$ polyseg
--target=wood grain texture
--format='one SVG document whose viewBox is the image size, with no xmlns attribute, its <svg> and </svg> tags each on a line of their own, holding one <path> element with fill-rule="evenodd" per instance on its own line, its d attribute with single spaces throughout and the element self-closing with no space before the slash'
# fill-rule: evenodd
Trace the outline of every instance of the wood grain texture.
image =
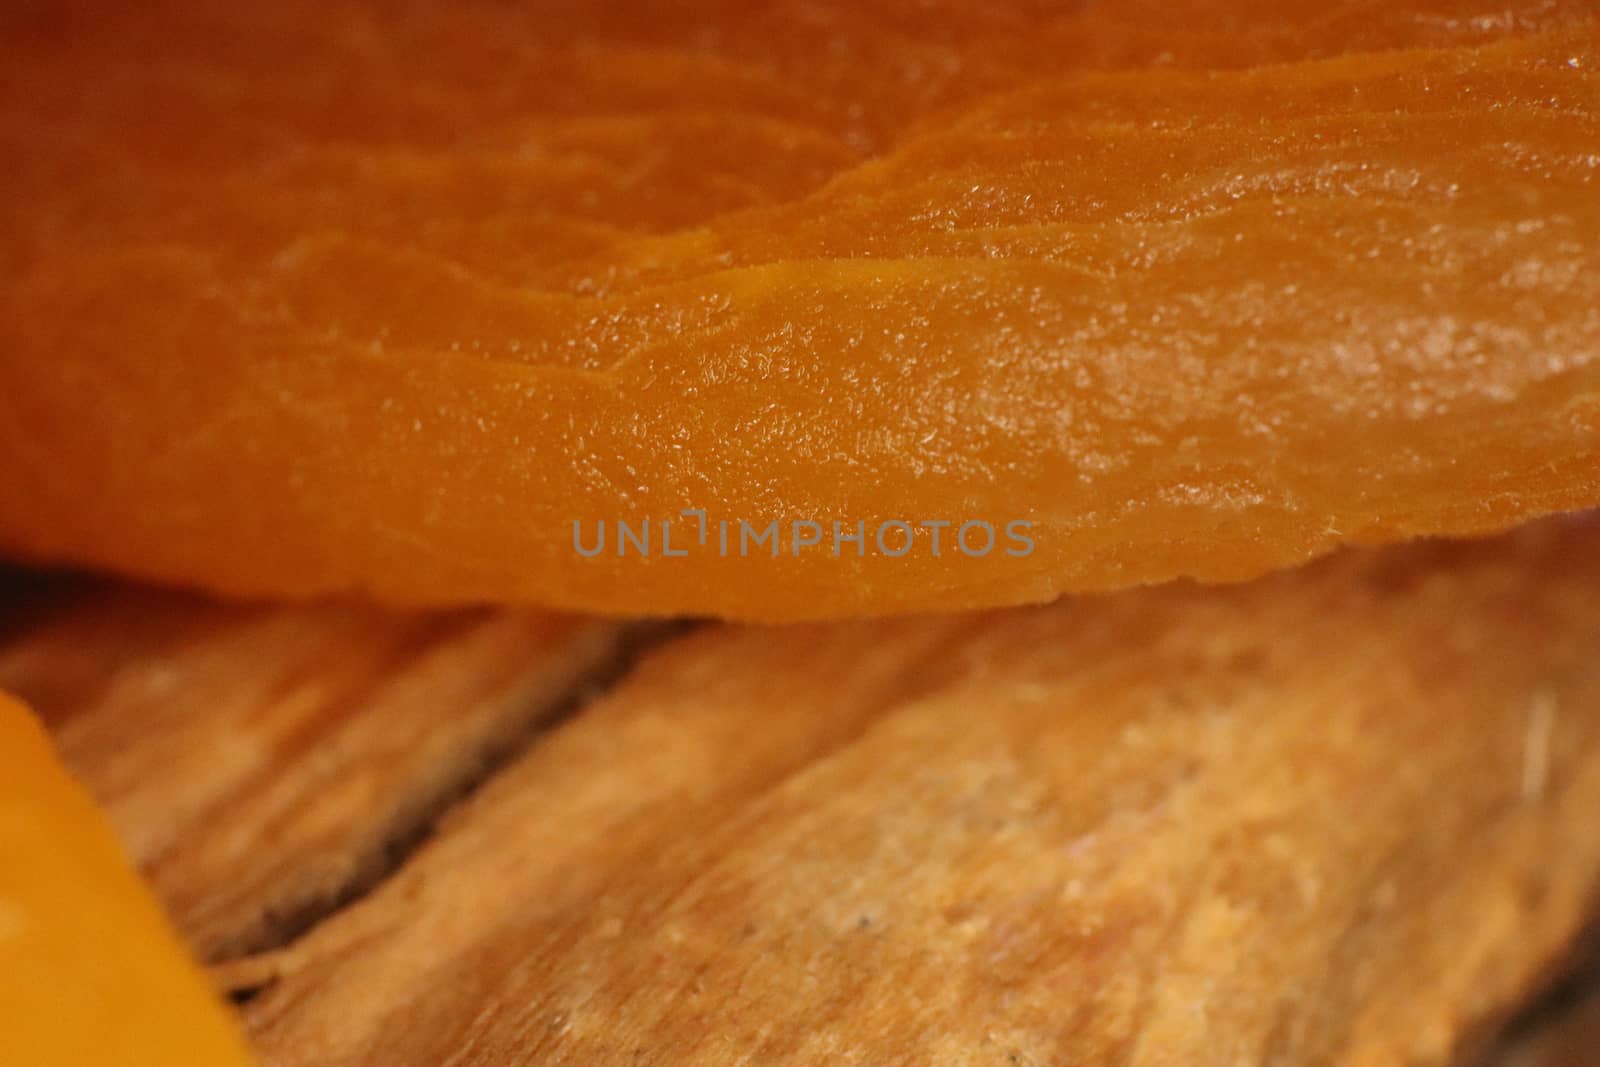
<svg viewBox="0 0 1600 1067">
<path fill-rule="evenodd" d="M 0 638 L 0 686 L 30 701 L 52 726 L 66 762 L 87 781 L 191 942 L 208 960 L 224 959 L 275 944 L 384 872 L 390 848 L 424 831 L 428 818 L 526 732 L 552 715 L 619 657 L 627 630 L 615 624 L 530 612 L 398 613 L 342 604 L 294 607 L 226 606 L 189 596 L 90 583 L 65 592 L 38 590 Z"/>
<path fill-rule="evenodd" d="M 247 1011 L 266 1061 L 279 1067 L 552 1064 L 1405 1064 L 1459 1062 L 1562 962 L 1600 883 L 1600 547 L 1590 530 L 1564 525 L 1481 545 L 1344 556 L 1309 570 L 1231 589 L 1168 588 L 996 614 L 887 623 L 704 631 L 654 652 L 618 686 L 531 749 L 462 807 L 394 877 L 272 960 L 275 975 Z"/>
<path fill-rule="evenodd" d="M 1565 523 L 1487 544 L 1355 555 L 1235 590 L 1165 589 L 980 615 L 804 627 L 707 629 L 659 647 L 591 703 L 584 679 L 622 671 L 628 639 L 615 625 L 512 612 L 390 613 L 349 605 L 286 608 L 220 605 L 180 594 L 7 575 L 0 621 L 0 685 L 34 698 L 199 947 L 257 994 L 245 1011 L 270 1065 L 888 1063 L 1465 1063 L 1559 966 L 1594 902 L 1600 838 L 1600 549 L 1592 529 Z M 1489 1067 L 1582 1067 L 1598 1044 L 1593 1004 L 1571 992 L 1522 1026 Z M 504 751 L 530 745 L 422 841 L 421 832 Z M 529 732 L 571 701 L 578 712 L 545 735 Z"/>
</svg>

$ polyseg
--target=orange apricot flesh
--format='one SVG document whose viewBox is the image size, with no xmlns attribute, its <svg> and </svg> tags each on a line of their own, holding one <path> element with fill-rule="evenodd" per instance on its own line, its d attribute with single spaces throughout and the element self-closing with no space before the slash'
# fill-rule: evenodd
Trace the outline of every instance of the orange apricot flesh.
<svg viewBox="0 0 1600 1067">
<path fill-rule="evenodd" d="M 0 87 L 0 465 L 0 551 L 248 594 L 299 596 L 353 590 L 400 602 L 523 601 L 598 611 L 785 619 L 998 605 L 1169 579 L 1240 580 L 1350 544 L 1490 533 L 1546 513 L 1600 505 L 1600 16 L 1590 0 L 1447 0 L 1289 5 L 1252 0 L 905 6 L 891 1 L 672 5 L 71 4 L 0 20 L 8 62 Z"/>
<path fill-rule="evenodd" d="M 242 1067 L 252 1062 L 238 1029 L 171 929 L 152 894 L 132 870 L 111 829 L 89 797 L 60 765 L 40 724 L 24 706 L 0 694 L 0 1063 L 22 1067 Z"/>
</svg>

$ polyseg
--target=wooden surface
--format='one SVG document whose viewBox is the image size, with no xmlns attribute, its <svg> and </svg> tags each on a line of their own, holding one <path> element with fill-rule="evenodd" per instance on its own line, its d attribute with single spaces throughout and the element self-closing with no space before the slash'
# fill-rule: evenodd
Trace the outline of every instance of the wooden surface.
<svg viewBox="0 0 1600 1067">
<path fill-rule="evenodd" d="M 983 615 L 769 629 L 705 625 L 685 634 L 505 611 L 422 616 L 344 605 L 286 608 L 218 606 L 194 597 L 87 583 L 43 583 L 15 597 L 0 630 L 0 685 L 36 703 L 193 940 L 234 988 L 268 1065 L 891 1063 L 951 1064 L 1467 1063 L 1569 963 L 1600 883 L 1600 541 L 1578 525 L 1555 525 L 1492 544 L 1348 555 L 1298 573 L 1227 589 L 1170 588 Z M 1577 1067 L 1595 1045 L 1595 1010 L 1576 992 L 1536 1015 L 1498 1055 L 1506 1067 Z"/>
<path fill-rule="evenodd" d="M 524 612 L 388 613 L 360 606 L 226 607 L 181 594 L 90 585 L 35 599 L 10 619 L 11 636 L 0 648 L 0 687 L 26 699 L 46 717 L 66 758 L 84 776 L 203 957 L 223 960 L 281 942 L 390 867 L 393 849 L 423 832 L 431 816 L 535 728 L 616 667 L 631 631 L 618 625 Z"/>
</svg>

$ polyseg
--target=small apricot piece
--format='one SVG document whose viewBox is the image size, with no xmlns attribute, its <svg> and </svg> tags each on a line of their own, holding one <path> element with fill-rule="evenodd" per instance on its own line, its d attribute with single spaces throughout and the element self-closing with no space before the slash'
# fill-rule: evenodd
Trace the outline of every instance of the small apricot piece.
<svg viewBox="0 0 1600 1067">
<path fill-rule="evenodd" d="M 252 1063 L 239 1031 L 168 924 L 156 900 L 129 865 L 114 834 L 86 792 L 60 765 L 40 724 L 26 708 L 0 694 L 0 1063 L 13 1067 L 230 1067 Z"/>
</svg>

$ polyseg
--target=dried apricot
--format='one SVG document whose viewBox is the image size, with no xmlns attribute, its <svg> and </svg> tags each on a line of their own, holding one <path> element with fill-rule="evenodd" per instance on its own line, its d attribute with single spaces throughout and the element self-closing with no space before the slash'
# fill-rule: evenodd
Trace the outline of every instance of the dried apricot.
<svg viewBox="0 0 1600 1067">
<path fill-rule="evenodd" d="M 702 612 L 769 619 L 994 605 L 1180 577 L 1240 580 L 1351 543 L 1482 533 L 1600 501 L 1600 26 L 1592 0 L 1448 0 L 1290 5 L 1254 0 L 912 6 L 850 3 L 640 5 L 86 4 L 7 16 L 0 94 L 0 422 L 0 549 L 243 593 L 301 596 L 355 588 L 400 601 L 520 600 L 614 612 Z"/>
</svg>

